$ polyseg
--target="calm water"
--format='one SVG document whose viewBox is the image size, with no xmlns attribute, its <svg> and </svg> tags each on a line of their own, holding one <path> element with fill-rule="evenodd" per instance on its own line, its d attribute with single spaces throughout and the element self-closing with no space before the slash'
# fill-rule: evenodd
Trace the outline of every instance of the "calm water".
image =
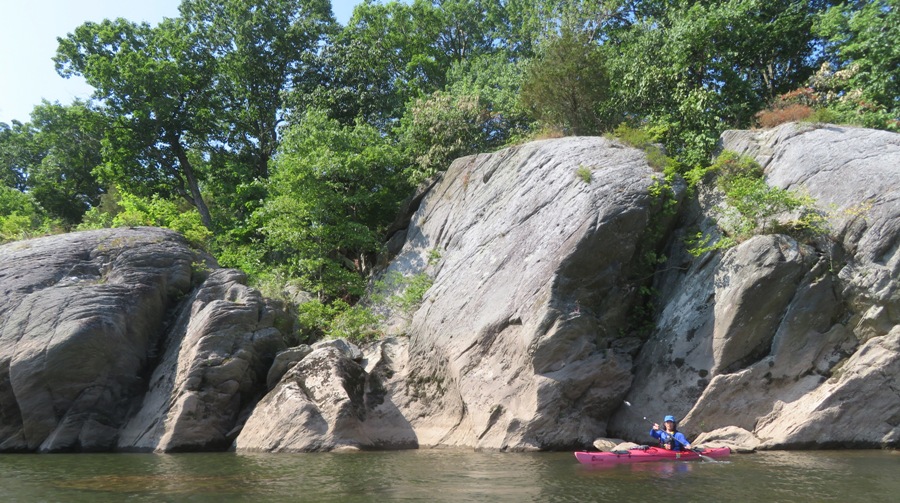
<svg viewBox="0 0 900 503">
<path fill-rule="evenodd" d="M 594 469 L 581 466 L 570 453 L 502 454 L 447 450 L 421 450 L 417 451 L 332 454 L 189 454 L 167 455 L 137 454 L 28 455 L 0 455 L 0 501 L 39 502 L 132 502 L 327 501 L 536 502 L 640 501 L 645 502 L 806 502 L 839 501 L 892 502 L 900 500 L 900 453 L 881 451 L 768 452 L 733 456 L 726 462 L 662 462 Z"/>
</svg>

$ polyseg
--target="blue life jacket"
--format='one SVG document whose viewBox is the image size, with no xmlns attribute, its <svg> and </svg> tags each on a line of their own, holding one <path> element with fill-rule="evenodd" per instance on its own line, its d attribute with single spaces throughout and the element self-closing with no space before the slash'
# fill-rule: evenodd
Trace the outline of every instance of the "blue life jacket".
<svg viewBox="0 0 900 503">
<path fill-rule="evenodd" d="M 651 436 L 659 440 L 660 447 L 668 448 L 672 450 L 679 451 L 684 450 L 684 446 L 689 443 L 682 433 L 676 430 L 674 434 L 670 434 L 663 430 L 655 430 L 651 429 L 650 432 Z"/>
</svg>

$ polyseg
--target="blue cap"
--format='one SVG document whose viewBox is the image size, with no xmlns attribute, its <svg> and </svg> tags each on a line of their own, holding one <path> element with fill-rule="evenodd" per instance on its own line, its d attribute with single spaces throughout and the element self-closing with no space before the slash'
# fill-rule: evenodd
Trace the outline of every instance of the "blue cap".
<svg viewBox="0 0 900 503">
<path fill-rule="evenodd" d="M 664 422 L 670 421 L 675 422 L 675 417 L 671 415 L 667 415 L 664 419 Z"/>
</svg>

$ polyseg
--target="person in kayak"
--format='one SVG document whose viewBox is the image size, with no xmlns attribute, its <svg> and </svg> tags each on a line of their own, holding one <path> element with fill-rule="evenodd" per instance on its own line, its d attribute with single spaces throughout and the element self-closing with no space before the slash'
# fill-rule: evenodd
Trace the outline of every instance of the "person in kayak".
<svg viewBox="0 0 900 503">
<path fill-rule="evenodd" d="M 691 449 L 691 445 L 683 434 L 677 430 L 677 423 L 673 415 L 667 415 L 664 419 L 664 430 L 661 430 L 658 423 L 654 423 L 650 433 L 651 436 L 659 440 L 660 446 L 668 450 L 674 450 L 678 451 Z"/>
</svg>

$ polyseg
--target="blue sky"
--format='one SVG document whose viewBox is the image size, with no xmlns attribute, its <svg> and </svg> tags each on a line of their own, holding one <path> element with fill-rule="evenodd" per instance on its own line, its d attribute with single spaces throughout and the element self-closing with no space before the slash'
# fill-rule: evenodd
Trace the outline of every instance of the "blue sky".
<svg viewBox="0 0 900 503">
<path fill-rule="evenodd" d="M 164 18 L 177 16 L 180 0 L 13 0 L 4 4 L 0 11 L 0 122 L 10 123 L 13 119 L 26 122 L 32 109 L 44 99 L 69 105 L 77 96 L 86 100 L 92 89 L 79 78 L 64 79 L 55 72 L 52 60 L 57 48 L 56 38 L 64 36 L 86 21 L 100 22 L 104 19 L 122 17 L 135 22 L 146 21 L 154 25 Z M 354 7 L 362 0 L 332 0 L 333 11 L 340 24 L 346 24 Z"/>
</svg>

